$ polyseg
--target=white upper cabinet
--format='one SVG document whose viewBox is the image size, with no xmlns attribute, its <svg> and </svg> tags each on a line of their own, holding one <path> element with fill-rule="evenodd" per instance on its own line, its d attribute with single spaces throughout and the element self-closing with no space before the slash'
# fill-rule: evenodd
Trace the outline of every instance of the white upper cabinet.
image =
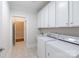
<svg viewBox="0 0 79 59">
<path fill-rule="evenodd" d="M 69 5 L 69 27 L 73 26 L 72 25 L 72 2 L 70 0 Z"/>
<path fill-rule="evenodd" d="M 68 27 L 68 2 L 66 1 L 61 2 L 63 1 L 58 2 L 60 1 L 56 2 L 56 27 Z"/>
<path fill-rule="evenodd" d="M 44 28 L 44 23 L 45 25 L 44 20 L 45 22 L 44 17 L 44 10 L 42 9 L 40 13 L 41 15 L 41 20 L 40 18 L 41 24 L 41 26 L 39 27 Z"/>
<path fill-rule="evenodd" d="M 44 26 L 44 10 L 40 10 L 42 11 L 39 11 L 38 16 L 38 28 L 43 28 Z"/>
<path fill-rule="evenodd" d="M 56 1 L 58 2 L 51 1 L 53 2 L 49 2 L 38 14 L 38 28 L 46 28 L 59 27 L 79 27 L 79 1 L 69 1 L 71 2 L 65 1 Z"/>
<path fill-rule="evenodd" d="M 48 3 L 44 8 L 44 27 L 47 28 L 48 28 L 48 19 L 49 21 L 48 16 L 49 16 L 48 13 Z"/>
<path fill-rule="evenodd" d="M 48 13 L 49 19 L 48 23 L 49 29 L 51 27 L 55 27 L 55 2 L 51 2 L 48 4 L 49 8 L 49 15 Z"/>
<path fill-rule="evenodd" d="M 48 28 L 48 5 L 46 5 L 38 14 L 38 28 Z"/>
<path fill-rule="evenodd" d="M 37 16 L 37 27 L 40 28 L 41 26 L 41 13 L 39 12 Z"/>
<path fill-rule="evenodd" d="M 69 21 L 70 19 L 70 26 L 73 27 L 79 27 L 79 1 L 73 1 L 75 2 L 70 2 L 70 11 L 73 11 L 69 14 L 71 15 Z"/>
</svg>

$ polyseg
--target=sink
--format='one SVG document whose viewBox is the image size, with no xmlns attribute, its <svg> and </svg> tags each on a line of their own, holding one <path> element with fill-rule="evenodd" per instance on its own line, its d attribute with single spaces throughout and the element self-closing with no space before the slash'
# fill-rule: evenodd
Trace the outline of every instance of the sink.
<svg viewBox="0 0 79 59">
<path fill-rule="evenodd" d="M 69 38 L 68 41 L 73 42 L 77 41 L 76 40 L 72 38 Z"/>
</svg>

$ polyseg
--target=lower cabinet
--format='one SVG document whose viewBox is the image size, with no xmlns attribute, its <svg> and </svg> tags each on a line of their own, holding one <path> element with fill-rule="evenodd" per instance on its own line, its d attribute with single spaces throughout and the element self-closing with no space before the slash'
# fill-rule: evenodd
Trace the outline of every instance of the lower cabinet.
<svg viewBox="0 0 79 59">
<path fill-rule="evenodd" d="M 72 56 L 70 56 L 66 53 L 61 50 L 60 50 L 57 48 L 53 46 L 53 47 L 49 45 L 46 45 L 46 58 L 70 58 Z"/>
<path fill-rule="evenodd" d="M 38 38 L 37 41 L 37 56 L 40 58 L 45 58 L 45 41 L 42 40 L 44 39 Z"/>
</svg>

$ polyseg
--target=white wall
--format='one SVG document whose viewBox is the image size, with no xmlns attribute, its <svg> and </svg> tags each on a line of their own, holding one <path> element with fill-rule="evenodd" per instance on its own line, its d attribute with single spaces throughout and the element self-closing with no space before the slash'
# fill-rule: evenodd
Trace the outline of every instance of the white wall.
<svg viewBox="0 0 79 59">
<path fill-rule="evenodd" d="M 36 45 L 36 37 L 38 32 L 36 26 L 37 24 L 36 23 L 37 19 L 36 14 L 32 13 L 28 13 L 21 11 L 11 11 L 11 16 L 20 16 L 25 17 L 26 23 L 26 34 L 27 32 L 26 41 L 26 46 L 29 48 L 37 46 Z M 11 20 L 12 20 L 12 19 L 11 18 Z M 11 24 L 10 23 L 10 25 L 11 25 Z"/>
<path fill-rule="evenodd" d="M 36 37 L 38 33 L 36 26 L 37 24 L 36 25 L 37 18 L 36 14 L 32 13 L 28 13 L 21 11 L 11 11 L 11 15 L 10 12 L 8 2 L 3 2 L 2 8 L 3 6 L 3 10 L 2 14 L 3 12 L 2 18 L 3 16 L 2 23 L 3 29 L 2 27 L 3 32 L 2 30 L 3 34 L 2 38 L 3 40 L 3 44 L 2 44 L 4 48 L 8 48 L 12 47 L 12 43 L 13 45 L 12 40 L 13 42 L 12 37 L 13 39 L 12 32 L 12 16 L 22 16 L 26 18 L 25 20 L 27 21 L 26 28 L 27 31 L 25 32 L 27 33 L 26 40 L 26 44 L 28 48 L 35 47 L 36 45 Z"/>
<path fill-rule="evenodd" d="M 3 44 L 2 43 L 2 2 L 0 0 L 0 47 L 1 49 Z"/>
<path fill-rule="evenodd" d="M 3 36 L 2 35 L 3 39 L 2 37 L 3 41 L 3 46 L 4 48 L 8 48 L 12 46 L 11 45 L 10 42 L 11 44 L 10 40 L 11 42 L 10 35 L 10 12 L 8 2 L 4 1 L 2 3 L 2 9 L 3 7 L 2 11 L 3 9 L 2 14 L 2 18 L 3 16 L 2 21 L 2 25 L 3 29 L 2 27 L 3 32 L 2 30 Z"/>
</svg>

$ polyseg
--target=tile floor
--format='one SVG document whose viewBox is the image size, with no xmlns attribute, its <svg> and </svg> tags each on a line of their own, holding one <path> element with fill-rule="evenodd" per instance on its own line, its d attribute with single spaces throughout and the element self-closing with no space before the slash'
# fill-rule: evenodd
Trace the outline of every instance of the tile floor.
<svg viewBox="0 0 79 59">
<path fill-rule="evenodd" d="M 37 48 L 27 48 L 24 46 L 24 42 L 17 42 L 15 46 L 13 48 L 3 51 L 0 56 L 2 58 L 37 58 L 36 49 Z"/>
</svg>

